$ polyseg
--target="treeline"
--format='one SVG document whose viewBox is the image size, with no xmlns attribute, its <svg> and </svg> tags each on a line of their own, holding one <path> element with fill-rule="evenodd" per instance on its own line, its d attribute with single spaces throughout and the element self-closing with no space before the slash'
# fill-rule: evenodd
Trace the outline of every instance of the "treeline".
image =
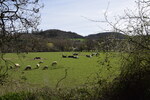
<svg viewBox="0 0 150 100">
<path fill-rule="evenodd" d="M 120 46 L 124 41 L 124 40 L 109 38 L 108 37 L 104 38 L 99 38 L 99 40 L 89 39 L 79 39 L 61 38 L 49 38 L 43 37 L 39 35 L 29 34 L 18 34 L 21 35 L 16 38 L 18 39 L 15 39 L 9 43 L 11 46 L 7 45 L 9 46 L 4 47 L 4 51 L 7 52 L 13 52 L 17 50 L 15 49 L 19 50 L 16 52 L 51 52 L 68 51 L 100 51 L 104 50 L 111 51 L 119 51 L 121 49 Z"/>
<path fill-rule="evenodd" d="M 109 33 L 105 33 L 106 35 L 103 34 L 102 37 L 97 37 L 97 33 L 94 37 L 96 37 L 96 38 L 94 38 L 90 36 L 84 37 L 79 35 L 75 33 L 68 32 L 57 30 L 48 30 L 46 31 L 40 31 L 29 33 L 21 33 L 13 34 L 12 37 L 11 41 L 7 42 L 7 44 L 2 49 L 3 52 L 42 52 L 52 52 L 71 51 L 110 51 L 120 51 L 121 49 L 120 45 L 121 46 L 125 45 L 125 39 L 116 38 L 116 34 L 114 32 L 114 35 Z"/>
</svg>

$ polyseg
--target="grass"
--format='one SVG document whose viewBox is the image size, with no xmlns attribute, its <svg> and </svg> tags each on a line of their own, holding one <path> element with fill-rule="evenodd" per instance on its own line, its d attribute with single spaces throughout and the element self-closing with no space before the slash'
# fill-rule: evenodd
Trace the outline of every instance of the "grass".
<svg viewBox="0 0 150 100">
<path fill-rule="evenodd" d="M 86 40 L 82 38 L 77 38 L 75 39 L 70 39 L 73 40 L 77 40 L 83 42 Z"/>
<path fill-rule="evenodd" d="M 99 57 L 93 56 L 95 57 L 89 58 L 85 57 L 86 54 L 92 54 L 89 52 L 83 52 L 79 53 L 79 59 L 67 58 L 61 58 L 62 54 L 71 55 L 72 55 L 73 52 L 39 52 L 35 53 L 29 53 L 24 55 L 25 57 L 19 56 L 13 53 L 9 53 L 4 56 L 6 60 L 7 59 L 10 60 L 15 63 L 18 63 L 22 66 L 20 67 L 22 68 L 18 69 L 9 70 L 9 74 L 13 79 L 20 80 L 26 79 L 26 81 L 27 83 L 36 84 L 42 87 L 47 86 L 52 87 L 50 88 L 55 88 L 57 82 L 65 76 L 65 71 L 67 68 L 67 76 L 65 80 L 62 80 L 60 84 L 58 85 L 61 87 L 67 88 L 71 88 L 82 85 L 88 80 L 89 81 L 93 81 L 96 79 L 97 75 L 98 72 L 99 74 L 99 76 L 107 79 L 111 81 L 112 77 L 109 78 L 110 73 L 114 78 L 119 72 L 119 57 L 114 55 L 116 55 L 116 53 L 111 53 L 110 56 L 110 62 L 112 66 L 107 66 L 106 64 L 102 65 L 97 62 L 103 62 L 105 57 L 105 53 L 101 53 Z M 35 68 L 37 63 L 42 60 L 33 60 L 34 57 L 41 57 L 44 62 L 40 67 L 39 69 L 35 69 L 27 71 L 24 71 L 24 70 L 27 65 L 31 65 L 32 68 Z M 51 66 L 51 64 L 53 61 L 57 61 L 59 63 L 55 66 Z M 42 70 L 42 68 L 46 65 L 48 65 L 49 69 L 47 70 Z"/>
</svg>

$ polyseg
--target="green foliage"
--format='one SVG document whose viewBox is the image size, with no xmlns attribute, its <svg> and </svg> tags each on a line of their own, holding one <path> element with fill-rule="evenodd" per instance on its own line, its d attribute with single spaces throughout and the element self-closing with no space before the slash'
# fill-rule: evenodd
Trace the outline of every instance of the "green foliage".
<svg viewBox="0 0 150 100">
<path fill-rule="evenodd" d="M 122 61 L 124 61 L 122 66 L 120 75 L 116 78 L 114 79 L 112 83 L 106 85 L 106 86 L 102 91 L 100 99 L 105 100 L 105 99 L 108 100 L 149 100 L 150 98 L 150 79 L 150 74 L 149 76 L 150 70 L 150 56 L 146 54 L 148 53 L 147 52 L 143 53 L 144 52 L 137 54 L 137 52 L 135 52 L 127 56 L 128 58 L 124 57 L 127 58 Z"/>
<path fill-rule="evenodd" d="M 17 93 L 9 93 L 0 97 L 0 100 L 37 100 L 37 98 L 33 93 L 25 92 L 21 92 Z"/>
</svg>

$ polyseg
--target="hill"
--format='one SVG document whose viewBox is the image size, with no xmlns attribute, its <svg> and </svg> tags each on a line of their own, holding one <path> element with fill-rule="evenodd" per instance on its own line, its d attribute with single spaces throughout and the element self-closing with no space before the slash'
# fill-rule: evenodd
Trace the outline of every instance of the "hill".
<svg viewBox="0 0 150 100">
<path fill-rule="evenodd" d="M 47 30 L 39 32 L 33 33 L 34 35 L 38 35 L 48 38 L 62 38 L 60 39 L 65 38 L 66 39 L 67 38 L 71 39 L 84 38 L 84 37 L 74 32 L 68 31 L 70 32 L 60 30 L 52 29 L 51 30 Z"/>
<path fill-rule="evenodd" d="M 125 39 L 126 35 L 122 34 L 123 33 L 111 32 L 102 32 L 104 33 L 92 34 L 87 36 L 84 38 L 97 40 L 100 38 L 103 38 L 112 36 L 117 39 Z"/>
</svg>

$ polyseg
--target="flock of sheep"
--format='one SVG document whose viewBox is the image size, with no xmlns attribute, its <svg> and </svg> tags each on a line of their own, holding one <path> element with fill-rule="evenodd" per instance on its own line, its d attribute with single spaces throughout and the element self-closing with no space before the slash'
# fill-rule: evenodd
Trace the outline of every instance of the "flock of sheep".
<svg viewBox="0 0 150 100">
<path fill-rule="evenodd" d="M 69 55 L 69 56 L 63 54 L 62 57 L 63 58 L 73 58 L 78 59 L 79 58 L 78 54 L 79 55 L 78 53 L 73 53 L 73 55 Z M 89 58 L 90 58 L 94 56 L 98 56 L 100 54 L 98 53 L 93 53 L 89 55 L 84 55 Z"/>
<path fill-rule="evenodd" d="M 68 56 L 63 54 L 62 53 L 62 58 L 70 58 L 79 59 L 79 55 L 78 57 L 79 54 L 77 53 L 73 53 L 73 54 Z M 44 61 L 39 61 L 36 65 L 34 69 L 39 69 L 42 63 L 44 63 Z M 21 67 L 20 64 L 16 63 L 15 62 L 14 66 L 10 66 L 10 69 L 16 68 L 20 68 Z M 100 54 L 98 53 L 93 53 L 89 55 L 85 55 L 86 57 L 90 58 L 94 56 L 98 56 Z M 31 70 L 32 69 L 31 65 L 27 65 L 24 70 Z M 53 61 L 51 64 L 51 66 L 56 66 L 57 65 L 57 61 Z M 40 60 L 43 58 L 39 57 L 34 57 L 34 60 Z M 48 69 L 48 67 L 46 64 L 45 66 L 41 68 L 44 70 Z"/>
<path fill-rule="evenodd" d="M 36 67 L 34 68 L 31 67 L 31 65 L 27 65 L 24 70 L 38 69 L 39 69 L 42 63 L 44 63 L 44 61 L 39 61 L 36 65 Z M 20 64 L 16 63 L 15 62 L 14 66 L 10 66 L 10 69 L 17 69 L 21 67 Z M 51 66 L 56 66 L 57 65 L 57 61 L 53 61 L 51 64 Z M 48 69 L 48 66 L 46 65 L 41 69 L 44 70 Z M 35 57 L 34 60 L 41 60 L 41 57 Z"/>
</svg>

